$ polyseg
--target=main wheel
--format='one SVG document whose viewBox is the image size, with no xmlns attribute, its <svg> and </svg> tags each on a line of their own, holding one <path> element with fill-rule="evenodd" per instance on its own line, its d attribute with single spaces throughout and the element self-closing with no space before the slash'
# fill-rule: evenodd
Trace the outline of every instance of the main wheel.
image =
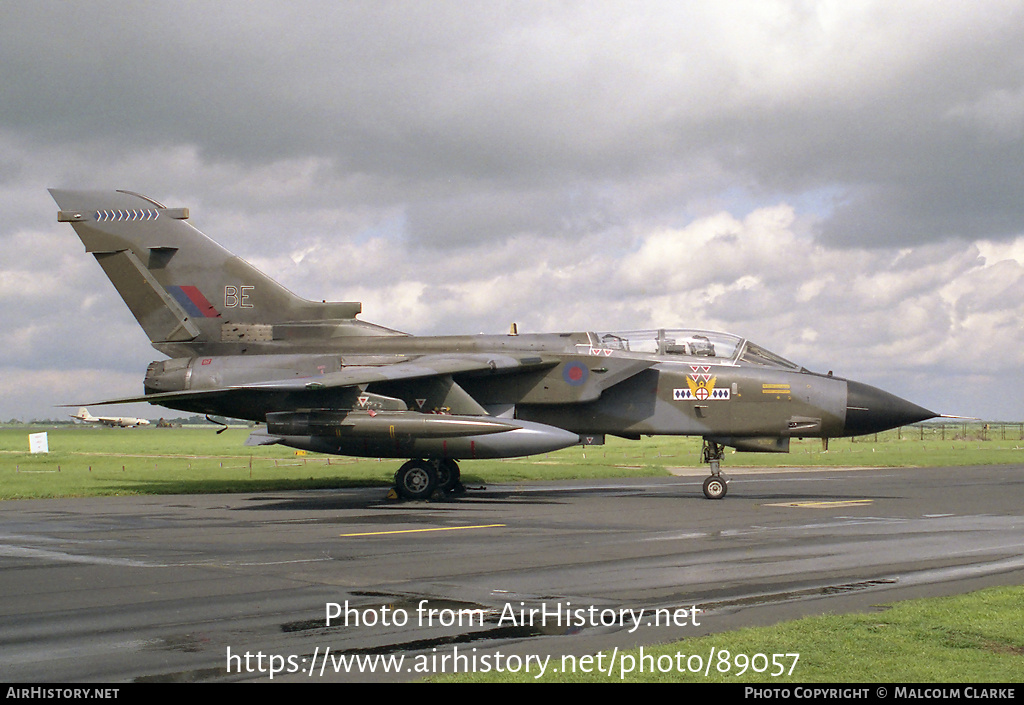
<svg viewBox="0 0 1024 705">
<path fill-rule="evenodd" d="M 452 493 L 461 485 L 460 481 L 461 475 L 459 467 L 455 461 L 447 459 L 436 460 L 437 474 L 437 485 L 436 489 L 446 493 Z"/>
<path fill-rule="evenodd" d="M 711 499 L 721 499 L 727 494 L 727 484 L 720 476 L 712 475 L 705 480 L 703 484 L 703 492 L 706 498 Z"/>
<path fill-rule="evenodd" d="M 422 460 L 410 460 L 399 468 L 395 476 L 395 484 L 397 493 L 405 499 L 420 500 L 429 499 L 437 485 L 437 473 L 432 465 Z"/>
</svg>

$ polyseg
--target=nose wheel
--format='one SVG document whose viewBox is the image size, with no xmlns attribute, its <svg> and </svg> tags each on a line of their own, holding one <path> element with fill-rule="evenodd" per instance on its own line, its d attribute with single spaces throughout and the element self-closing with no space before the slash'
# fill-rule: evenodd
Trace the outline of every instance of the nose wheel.
<svg viewBox="0 0 1024 705">
<path fill-rule="evenodd" d="M 726 496 L 728 489 L 728 481 L 721 473 L 720 464 L 724 456 L 724 446 L 705 438 L 702 449 L 702 461 L 710 465 L 711 476 L 706 479 L 703 484 L 703 493 L 707 499 L 721 499 Z"/>
<path fill-rule="evenodd" d="M 727 493 L 727 482 L 719 475 L 712 475 L 705 480 L 703 484 L 703 493 L 707 499 L 722 499 Z"/>
</svg>

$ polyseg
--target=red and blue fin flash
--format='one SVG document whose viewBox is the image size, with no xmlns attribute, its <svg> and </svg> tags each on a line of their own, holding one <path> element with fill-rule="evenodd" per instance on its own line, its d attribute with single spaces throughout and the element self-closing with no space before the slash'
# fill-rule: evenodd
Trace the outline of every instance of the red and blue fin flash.
<svg viewBox="0 0 1024 705">
<path fill-rule="evenodd" d="M 189 285 L 184 286 L 168 286 L 167 290 L 189 315 L 200 317 L 220 317 L 220 314 L 196 286 Z"/>
</svg>

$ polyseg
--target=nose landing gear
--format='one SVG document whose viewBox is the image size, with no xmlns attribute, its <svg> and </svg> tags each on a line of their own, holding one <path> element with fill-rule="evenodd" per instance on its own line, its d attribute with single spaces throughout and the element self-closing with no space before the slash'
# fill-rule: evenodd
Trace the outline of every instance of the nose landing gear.
<svg viewBox="0 0 1024 705">
<path fill-rule="evenodd" d="M 720 463 L 724 456 L 724 446 L 705 438 L 703 442 L 702 453 L 702 462 L 709 464 L 711 475 L 703 482 L 703 493 L 707 499 L 723 499 L 727 493 L 728 487 L 728 480 L 721 474 Z"/>
</svg>

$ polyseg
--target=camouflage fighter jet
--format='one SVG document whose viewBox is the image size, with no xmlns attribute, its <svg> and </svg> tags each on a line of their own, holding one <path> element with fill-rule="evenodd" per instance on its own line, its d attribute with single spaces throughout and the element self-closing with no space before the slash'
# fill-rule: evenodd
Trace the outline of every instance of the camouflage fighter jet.
<svg viewBox="0 0 1024 705">
<path fill-rule="evenodd" d="M 69 222 L 107 275 L 157 350 L 170 358 L 149 364 L 142 396 L 98 402 L 106 404 L 145 401 L 178 410 L 247 419 L 266 424 L 249 437 L 248 444 L 278 444 L 319 453 L 409 459 L 395 474 L 396 491 L 405 498 L 423 499 L 437 491 L 460 492 L 458 460 L 526 456 L 582 444 L 602 444 L 607 434 L 630 439 L 658 435 L 690 435 L 703 437 L 703 460 L 711 469 L 702 491 L 709 499 L 723 498 L 728 488 L 720 466 L 725 446 L 752 452 L 788 452 L 791 437 L 832 438 L 867 434 L 939 416 L 898 397 L 862 383 L 809 371 L 740 336 L 709 331 L 669 329 L 623 332 L 585 332 L 493 335 L 414 336 L 362 321 L 359 302 L 319 302 L 301 299 L 189 225 L 187 208 L 170 208 L 136 193 L 50 190 L 59 207 L 58 222 Z"/>
</svg>

